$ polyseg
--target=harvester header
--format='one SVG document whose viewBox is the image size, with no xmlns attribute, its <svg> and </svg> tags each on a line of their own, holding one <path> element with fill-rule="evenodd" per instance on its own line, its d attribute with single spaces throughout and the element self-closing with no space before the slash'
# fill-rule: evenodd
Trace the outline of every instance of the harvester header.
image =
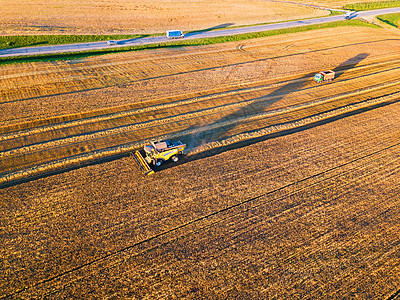
<svg viewBox="0 0 400 300">
<path fill-rule="evenodd" d="M 144 175 L 146 175 L 153 174 L 154 172 L 147 163 L 143 157 L 140 153 L 139 151 L 135 151 L 134 156 L 134 157 L 138 164 L 140 168 Z"/>
</svg>

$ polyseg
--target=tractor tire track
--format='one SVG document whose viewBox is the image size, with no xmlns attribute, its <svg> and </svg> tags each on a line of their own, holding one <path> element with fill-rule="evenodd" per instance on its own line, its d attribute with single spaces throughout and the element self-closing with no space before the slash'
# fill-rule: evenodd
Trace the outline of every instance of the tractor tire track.
<svg viewBox="0 0 400 300">
<path fill-rule="evenodd" d="M 220 141 L 212 142 L 194 149 L 189 149 L 188 155 L 191 156 L 212 149 L 223 147 L 240 142 L 245 140 L 254 139 L 261 136 L 267 136 L 278 132 L 282 132 L 319 122 L 323 120 L 335 117 L 370 107 L 374 105 L 396 102 L 400 97 L 400 92 L 397 93 L 351 105 L 293 122 L 271 126 L 255 132 L 239 134 L 233 137 Z M 39 165 L 22 170 L 0 175 L 0 186 L 5 186 L 13 182 L 42 173 L 54 171 L 59 168 L 66 168 L 67 165 L 82 164 L 95 160 L 103 159 L 107 157 L 128 153 L 137 149 L 144 145 L 145 141 L 141 140 L 136 142 L 95 151 L 77 156 L 66 158 Z M 183 135 L 189 135 L 200 132 L 225 126 L 231 124 L 231 121 L 221 124 L 217 124 L 205 127 L 188 130 L 172 134 L 168 134 L 161 137 L 163 139 L 172 139 L 177 138 Z"/>
<path fill-rule="evenodd" d="M 180 106 L 223 97 L 236 95 L 238 93 L 246 93 L 269 89 L 278 87 L 288 83 L 287 81 L 279 84 L 264 85 L 260 86 L 230 91 L 199 97 L 168 103 L 121 112 L 73 121 L 60 123 L 52 125 L 43 126 L 27 130 L 5 134 L 0 137 L 0 141 L 3 140 L 13 139 L 44 132 L 92 123 L 97 123 L 108 120 L 117 119 L 142 114 L 146 112 L 171 108 Z M 398 80 L 394 82 L 379 84 L 362 89 L 342 94 L 342 97 L 350 97 L 357 94 L 361 94 L 369 91 L 373 91 L 380 88 L 389 87 L 397 84 Z M 258 101 L 259 100 L 249 99 L 251 100 L 240 101 L 230 104 L 224 105 L 228 109 L 232 109 L 239 108 Z M 329 97 L 319 101 L 311 102 L 280 109 L 282 111 L 286 111 L 297 108 L 302 106 L 306 107 L 327 101 L 330 101 Z M 295 83 L 304 82 L 310 79 L 298 79 L 290 81 L 291 84 Z M 275 96 L 266 98 L 264 99 L 272 100 L 281 97 L 279 94 Z M 208 109 L 211 110 L 222 110 L 222 106 L 218 107 Z M 315 89 L 319 87 L 315 86 L 306 89 Z M 385 70 L 385 72 L 398 69 L 396 68 L 388 70 Z M 277 112 L 271 111 L 272 116 Z M 338 100 L 341 96 L 335 96 Z M 331 99 L 336 99 L 333 96 Z"/>
<path fill-rule="evenodd" d="M 251 139 L 294 128 L 311 124 L 325 119 L 330 118 L 379 104 L 388 103 L 395 101 L 400 97 L 400 92 L 364 101 L 301 119 L 297 121 L 282 124 L 278 124 L 253 132 L 242 133 L 221 141 L 215 141 L 194 149 L 188 149 L 190 155 L 239 142 L 244 140 Z M 140 123 L 127 126 L 94 133 L 93 134 L 77 136 L 68 138 L 5 151 L 0 154 L 2 158 L 11 157 L 25 156 L 29 153 L 31 155 L 36 152 L 44 151 L 66 145 L 70 147 L 86 141 L 91 141 L 112 135 L 118 135 L 124 132 L 137 130 L 143 128 L 158 126 L 190 119 L 196 119 L 200 116 L 215 114 L 226 109 L 226 106 L 200 112 Z M 333 100 L 328 98 L 319 100 L 301 105 L 270 112 L 265 112 L 254 115 L 235 118 L 224 122 L 219 122 L 199 128 L 179 131 L 177 133 L 164 135 L 164 138 L 172 138 L 187 135 L 195 134 L 206 131 L 212 131 L 223 127 L 241 122 L 248 122 L 272 116 L 273 115 L 290 112 L 312 106 L 319 105 Z M 84 161 L 83 156 L 87 159 L 104 158 L 108 152 L 112 155 L 124 153 L 124 151 L 131 151 L 135 148 L 142 145 L 143 141 L 130 144 L 124 146 L 119 146 L 90 153 L 84 155 L 79 158 L 75 157 L 70 158 L 71 163 L 78 161 Z M 35 170 L 40 170 L 53 169 L 55 166 L 64 165 L 70 160 L 66 158 L 58 163 L 54 162 L 15 172 L 11 172 L 0 177 L 0 183 L 7 183 L 10 178 L 19 178 L 23 174 L 33 174 Z M 383 86 L 386 87 L 396 85 L 396 82 L 367 89 L 367 91 L 376 90 Z M 231 105 L 236 109 L 240 104 L 235 103 Z M 351 94 L 337 97 L 340 99 L 344 97 L 349 97 Z M 5 161 L 3 158 L 2 162 L 4 165 Z"/>
<path fill-rule="evenodd" d="M 48 278 L 30 286 L 27 286 L 10 294 L 0 296 L 0 299 L 19 297 L 23 293 L 47 284 L 60 280 L 65 281 L 55 291 L 53 286 L 50 293 L 54 293 L 72 284 L 67 277 L 70 275 L 74 277 L 73 283 L 76 283 L 91 275 L 87 268 L 100 266 L 103 262 L 108 266 L 105 268 L 114 268 L 126 261 L 126 255 L 131 259 L 162 247 L 173 242 L 205 230 L 227 220 L 232 219 L 250 210 L 253 210 L 271 200 L 262 198 L 272 197 L 275 194 L 283 192 L 287 189 L 304 184 L 304 185 L 288 193 L 273 199 L 274 202 L 278 202 L 302 192 L 312 187 L 316 187 L 320 184 L 352 172 L 360 168 L 368 170 L 368 165 L 376 162 L 379 169 L 381 165 L 378 161 L 383 159 L 387 156 L 391 157 L 392 151 L 399 151 L 395 149 L 400 146 L 400 143 L 396 143 L 358 158 L 333 167 L 267 192 L 244 200 L 238 203 L 208 214 L 176 227 L 175 227 L 131 245 L 93 260 L 54 276 Z M 282 211 L 278 214 L 271 216 L 271 220 L 296 208 L 295 206 Z M 383 160 L 386 164 L 391 165 L 392 160 Z M 367 174 L 362 176 L 356 175 L 355 180 L 359 180 Z M 341 168 L 349 167 L 345 172 L 341 172 Z M 349 185 L 350 181 L 342 184 L 344 186 Z M 81 272 L 81 275 L 76 278 L 76 273 Z M 132 253 L 133 248 L 138 248 L 138 250 Z M 147 245 L 153 241 L 156 245 Z M 372 159 L 365 163 L 364 159 Z M 303 203 L 299 203 L 297 207 L 303 205 Z M 398 157 L 393 161 L 399 161 Z M 245 222 L 250 222 L 246 218 Z M 113 260 L 110 266 L 110 260 Z M 173 235 L 172 239 L 169 235 Z M 96 272 L 100 271 L 96 268 Z"/>
</svg>

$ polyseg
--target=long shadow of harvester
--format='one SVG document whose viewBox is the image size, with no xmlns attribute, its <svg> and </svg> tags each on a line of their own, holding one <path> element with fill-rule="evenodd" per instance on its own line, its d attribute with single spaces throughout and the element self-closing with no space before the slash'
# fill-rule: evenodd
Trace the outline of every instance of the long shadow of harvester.
<svg viewBox="0 0 400 300">
<path fill-rule="evenodd" d="M 292 93 L 300 90 L 304 88 L 306 89 L 314 73 L 310 73 L 294 81 L 291 81 L 267 95 L 257 98 L 251 99 L 249 104 L 230 114 L 210 124 L 204 126 L 212 128 L 208 130 L 199 129 L 198 133 L 190 136 L 184 136 L 180 139 L 189 145 L 191 149 L 214 141 L 217 141 L 224 137 L 227 138 L 225 134 L 236 127 L 241 122 L 235 122 L 235 119 L 242 117 L 249 117 L 265 110 L 272 105 Z M 208 151 L 191 157 L 190 160 L 193 160 L 210 156 L 232 149 L 246 146 L 269 138 L 275 137 L 278 135 L 274 134 L 260 138 L 252 139 L 244 142 L 240 142 Z M 335 80 L 341 76 L 345 71 L 353 68 L 370 55 L 366 53 L 361 53 L 347 60 L 332 70 L 336 73 Z M 314 86 L 311 86 L 307 88 L 311 88 Z"/>
<path fill-rule="evenodd" d="M 222 123 L 226 121 L 233 120 L 238 116 L 242 116 L 245 114 L 250 115 L 254 114 L 263 109 L 264 109 L 288 95 L 288 91 L 295 92 L 306 86 L 310 78 L 315 73 L 311 73 L 302 77 L 298 80 L 294 82 L 290 82 L 267 95 L 263 97 L 252 99 L 255 101 L 248 105 L 229 115 L 224 117 L 213 123 L 214 124 Z M 224 146 L 200 153 L 183 159 L 177 163 L 180 164 L 191 161 L 208 157 L 227 151 L 243 147 L 269 139 L 303 130 L 338 119 L 338 116 L 331 119 L 316 123 L 312 125 L 306 125 L 302 127 L 251 139 Z M 125 153 L 102 159 L 98 159 L 94 161 L 90 161 L 60 169 L 50 171 L 0 185 L 0 189 L 49 176 L 63 173 L 67 171 L 78 169 L 86 166 L 99 164 L 129 156 L 131 153 Z M 205 130 L 195 135 L 182 136 L 180 139 L 189 145 L 193 148 L 199 146 L 204 143 L 215 141 L 222 137 L 225 132 L 235 128 L 236 124 L 233 123 L 226 126 L 221 127 L 219 131 L 211 130 Z M 365 53 L 362 53 L 344 62 L 332 70 L 336 72 L 336 79 L 340 77 L 346 70 L 352 69 L 369 55 Z M 171 163 L 167 163 L 159 169 L 169 168 L 175 165 Z M 382 106 L 382 104 L 378 104 L 377 107 Z M 358 112 L 351 112 L 350 115 Z M 372 110 L 375 106 L 370 108 Z"/>
</svg>

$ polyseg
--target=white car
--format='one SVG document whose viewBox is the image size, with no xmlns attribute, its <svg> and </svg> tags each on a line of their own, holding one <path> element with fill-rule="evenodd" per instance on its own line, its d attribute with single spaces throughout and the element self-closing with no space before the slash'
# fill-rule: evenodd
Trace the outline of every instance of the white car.
<svg viewBox="0 0 400 300">
<path fill-rule="evenodd" d="M 166 33 L 166 37 L 170 39 L 183 38 L 184 36 L 183 32 L 180 30 L 168 30 Z"/>
<path fill-rule="evenodd" d="M 106 44 L 111 45 L 117 45 L 117 42 L 112 40 L 110 40 L 106 42 L 108 43 Z"/>
</svg>

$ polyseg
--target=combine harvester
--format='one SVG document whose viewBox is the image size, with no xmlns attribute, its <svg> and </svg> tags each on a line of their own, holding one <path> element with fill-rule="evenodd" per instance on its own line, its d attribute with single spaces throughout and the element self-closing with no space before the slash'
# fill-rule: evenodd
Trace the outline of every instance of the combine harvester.
<svg viewBox="0 0 400 300">
<path fill-rule="evenodd" d="M 148 145 L 144 146 L 145 159 L 138 150 L 134 153 L 134 157 L 143 173 L 146 175 L 154 173 L 153 169 L 150 168 L 149 164 L 153 164 L 156 168 L 162 165 L 162 164 L 170 159 L 174 162 L 177 162 L 179 159 L 179 155 L 182 155 L 186 145 L 179 141 L 172 142 L 167 140 L 152 142 Z"/>
<path fill-rule="evenodd" d="M 335 72 L 331 70 L 326 70 L 328 71 L 322 71 L 316 74 L 315 75 L 313 79 L 315 82 L 320 83 L 324 82 L 328 82 L 332 81 L 335 77 Z"/>
</svg>

